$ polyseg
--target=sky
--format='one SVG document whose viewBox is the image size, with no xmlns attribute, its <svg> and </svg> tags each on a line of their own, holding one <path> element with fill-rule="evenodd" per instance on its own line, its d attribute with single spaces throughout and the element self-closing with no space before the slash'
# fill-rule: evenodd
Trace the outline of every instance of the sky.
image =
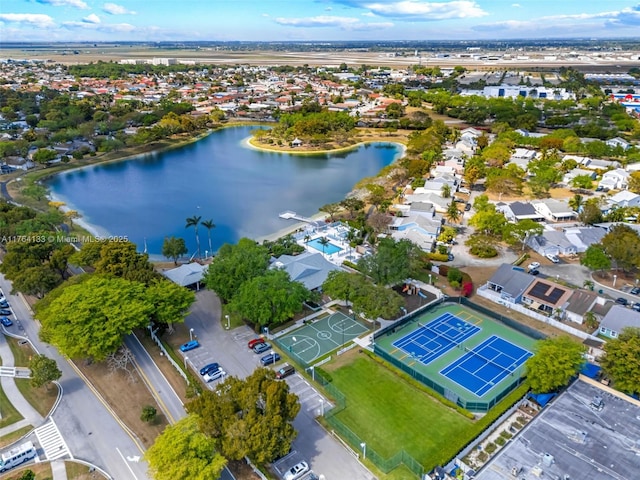
<svg viewBox="0 0 640 480">
<path fill-rule="evenodd" d="M 117 0 L 110 2 L 91 0 L 0 0 L 0 42 L 61 41 L 326 41 L 363 40 L 469 40 L 498 39 L 640 37 L 640 3 L 621 0 L 431 0 Z"/>
</svg>

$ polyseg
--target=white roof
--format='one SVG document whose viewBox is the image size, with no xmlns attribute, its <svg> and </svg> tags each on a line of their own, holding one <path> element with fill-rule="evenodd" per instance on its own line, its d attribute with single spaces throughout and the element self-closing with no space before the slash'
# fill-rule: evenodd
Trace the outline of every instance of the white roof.
<svg viewBox="0 0 640 480">
<path fill-rule="evenodd" d="M 165 277 L 177 284 L 183 286 L 188 286 L 196 283 L 202 281 L 202 280 L 206 267 L 195 262 L 193 263 L 185 264 L 173 269 L 162 272 Z"/>
</svg>

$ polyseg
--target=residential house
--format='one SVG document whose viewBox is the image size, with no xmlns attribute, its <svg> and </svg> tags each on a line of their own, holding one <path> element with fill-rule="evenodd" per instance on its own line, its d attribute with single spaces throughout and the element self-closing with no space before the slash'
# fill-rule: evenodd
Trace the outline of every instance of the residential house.
<svg viewBox="0 0 640 480">
<path fill-rule="evenodd" d="M 534 207 L 536 211 L 546 219 L 553 222 L 570 221 L 577 217 L 577 213 L 575 212 L 569 207 L 567 202 L 554 199 L 545 199 L 541 200 L 534 200 L 530 202 Z"/>
<path fill-rule="evenodd" d="M 605 144 L 612 148 L 620 147 L 625 151 L 631 147 L 631 144 L 622 138 L 620 137 L 616 137 L 605 141 Z"/>
<path fill-rule="evenodd" d="M 424 203 L 432 205 L 436 212 L 445 213 L 452 199 L 446 199 L 441 196 L 440 193 L 422 193 L 418 192 L 421 189 L 416 189 L 417 193 L 411 194 L 406 194 L 404 198 L 405 204 L 408 204 L 412 206 L 412 210 L 415 203 Z"/>
<path fill-rule="evenodd" d="M 543 256 L 554 255 L 554 256 L 563 255 L 575 255 L 577 252 L 577 248 L 566 236 L 563 232 L 549 228 L 544 230 L 542 234 L 530 236 L 526 239 L 526 244 L 536 252 Z"/>
<path fill-rule="evenodd" d="M 397 241 L 404 239 L 410 240 L 417 245 L 424 251 L 431 252 L 440 232 L 442 224 L 441 220 L 435 218 L 432 213 L 415 211 L 412 204 L 410 214 L 405 217 L 395 217 L 389 228 L 390 235 Z"/>
<path fill-rule="evenodd" d="M 604 298 L 601 297 L 594 292 L 586 290 L 577 289 L 573 291 L 572 295 L 568 299 L 567 304 L 564 308 L 565 318 L 570 321 L 580 324 L 584 323 L 584 317 L 588 312 L 592 312 L 597 305 L 603 305 L 606 303 Z"/>
<path fill-rule="evenodd" d="M 630 327 L 635 328 L 640 328 L 640 313 L 629 309 L 620 305 L 613 305 L 609 311 L 604 317 L 600 323 L 599 333 L 610 338 L 617 338 L 624 328 Z"/>
<path fill-rule="evenodd" d="M 605 172 L 602 177 L 599 183 L 599 187 L 618 190 L 627 189 L 630 173 L 620 168 L 618 168 L 613 170 Z"/>
<path fill-rule="evenodd" d="M 640 206 L 640 195 L 634 193 L 627 190 L 623 190 L 613 195 L 607 199 L 607 210 L 618 208 L 631 207 L 635 207 Z"/>
<path fill-rule="evenodd" d="M 621 166 L 620 162 L 598 159 L 589 159 L 582 165 L 586 168 L 596 170 L 604 170 L 612 168 L 620 168 Z"/>
<path fill-rule="evenodd" d="M 501 299 L 509 303 L 521 303 L 524 293 L 535 279 L 535 277 L 524 272 L 522 268 L 507 264 L 502 264 L 488 281 L 486 284 L 487 289 L 494 291 L 499 294 Z"/>
<path fill-rule="evenodd" d="M 184 264 L 172 269 L 166 270 L 162 272 L 165 277 L 178 285 L 185 287 L 195 285 L 198 290 L 206 270 L 206 267 L 196 262 L 191 262 L 193 263 Z"/>
<path fill-rule="evenodd" d="M 570 227 L 562 229 L 568 241 L 575 246 L 576 253 L 582 253 L 586 251 L 589 246 L 600 242 L 606 233 L 603 229 L 595 227 Z"/>
<path fill-rule="evenodd" d="M 540 311 L 550 315 L 556 312 L 564 311 L 568 300 L 573 293 L 572 289 L 549 281 L 545 279 L 536 278 L 522 295 L 522 302 L 530 308 L 534 310 Z"/>
<path fill-rule="evenodd" d="M 500 202 L 496 204 L 496 209 L 504 214 L 508 221 L 515 222 L 526 219 L 530 219 L 539 222 L 544 221 L 544 217 L 529 203 L 516 201 L 517 202 L 505 203 Z"/>
<path fill-rule="evenodd" d="M 562 182 L 566 185 L 570 185 L 573 179 L 579 176 L 588 176 L 592 180 L 594 180 L 598 177 L 595 171 L 584 169 L 579 168 L 575 168 L 563 175 L 563 180 Z"/>
<path fill-rule="evenodd" d="M 326 260 L 322 253 L 316 253 L 308 251 L 295 256 L 287 255 L 283 255 L 276 259 L 272 258 L 270 268 L 277 268 L 285 270 L 289 275 L 290 279 L 301 283 L 309 290 L 319 289 L 322 285 L 331 271 L 342 270 L 342 268 Z"/>
</svg>

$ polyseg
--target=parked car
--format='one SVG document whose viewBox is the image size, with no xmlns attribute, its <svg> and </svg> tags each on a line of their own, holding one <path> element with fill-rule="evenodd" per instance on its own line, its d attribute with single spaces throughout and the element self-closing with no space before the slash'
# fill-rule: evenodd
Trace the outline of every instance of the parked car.
<svg viewBox="0 0 640 480">
<path fill-rule="evenodd" d="M 295 368 L 291 365 L 283 365 L 276 373 L 276 378 L 278 379 L 282 379 L 287 377 L 295 373 Z"/>
<path fill-rule="evenodd" d="M 7 309 L 11 306 L 5 301 L 0 301 L 0 308 L 5 309 Z"/>
<path fill-rule="evenodd" d="M 8 327 L 9 327 L 13 325 L 13 323 L 10 319 L 5 316 L 1 317 L 0 318 L 0 322 L 3 326 Z"/>
<path fill-rule="evenodd" d="M 180 351 L 185 352 L 192 350 L 199 347 L 200 346 L 198 341 L 196 340 L 192 340 L 180 346 Z"/>
<path fill-rule="evenodd" d="M 472 207 L 473 206 L 469 203 L 467 203 L 464 208 L 464 211 L 470 211 Z"/>
<path fill-rule="evenodd" d="M 640 302 L 637 302 L 633 304 L 632 309 L 638 312 L 640 312 Z"/>
<path fill-rule="evenodd" d="M 270 349 L 271 345 L 268 343 L 257 343 L 253 348 L 254 353 L 259 354 L 264 352 Z"/>
<path fill-rule="evenodd" d="M 280 360 L 280 356 L 278 353 L 274 352 L 264 356 L 260 359 L 261 364 L 264 366 L 270 365 L 275 363 Z"/>
<path fill-rule="evenodd" d="M 217 380 L 223 378 L 226 374 L 225 370 L 219 369 L 218 370 L 208 373 L 203 376 L 204 381 L 208 383 L 212 381 Z"/>
<path fill-rule="evenodd" d="M 560 261 L 558 257 L 554 255 L 550 254 L 547 254 L 546 257 L 547 258 L 552 262 L 555 263 L 559 263 Z"/>
<path fill-rule="evenodd" d="M 627 299 L 623 297 L 620 297 L 616 299 L 616 303 L 621 304 L 619 305 L 627 306 L 629 302 L 628 301 Z"/>
<path fill-rule="evenodd" d="M 640 287 L 635 287 L 630 290 L 630 292 L 631 294 L 638 295 L 640 294 Z"/>
<path fill-rule="evenodd" d="M 248 347 L 249 349 L 253 349 L 257 344 L 264 343 L 264 339 L 260 337 L 252 339 L 248 343 Z"/>
<path fill-rule="evenodd" d="M 9 310 L 5 309 L 1 309 L 0 311 L 0 315 L 5 316 L 12 315 L 12 312 Z"/>
<path fill-rule="evenodd" d="M 535 276 L 539 275 L 540 271 L 536 269 L 533 269 L 529 271 L 529 274 Z"/>
<path fill-rule="evenodd" d="M 219 370 L 220 368 L 218 363 L 209 363 L 200 369 L 199 373 L 204 376 L 205 375 L 215 371 Z"/>
<path fill-rule="evenodd" d="M 538 262 L 531 262 L 527 267 L 528 270 L 535 270 L 539 268 L 540 267 L 540 263 Z"/>
<path fill-rule="evenodd" d="M 306 461 L 302 461 L 292 467 L 286 472 L 284 476 L 284 480 L 297 480 L 309 471 L 309 467 Z"/>
<path fill-rule="evenodd" d="M 472 192 L 468 189 L 464 187 L 460 187 L 458 190 L 458 192 L 463 194 L 470 195 L 471 193 Z"/>
</svg>

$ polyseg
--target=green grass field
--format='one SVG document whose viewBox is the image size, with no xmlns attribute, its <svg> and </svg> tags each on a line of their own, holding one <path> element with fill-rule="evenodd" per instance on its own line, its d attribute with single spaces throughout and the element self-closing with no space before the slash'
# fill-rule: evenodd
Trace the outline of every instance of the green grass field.
<svg viewBox="0 0 640 480">
<path fill-rule="evenodd" d="M 357 354 L 353 361 L 334 369 L 330 363 L 325 369 L 330 371 L 333 378 L 333 384 L 347 397 L 347 408 L 335 415 L 338 419 L 367 442 L 367 448 L 375 449 L 382 456 L 388 458 L 403 449 L 424 465 L 431 463 L 449 439 L 469 435 L 473 422 L 397 376 L 396 374 L 367 356 Z"/>
</svg>

